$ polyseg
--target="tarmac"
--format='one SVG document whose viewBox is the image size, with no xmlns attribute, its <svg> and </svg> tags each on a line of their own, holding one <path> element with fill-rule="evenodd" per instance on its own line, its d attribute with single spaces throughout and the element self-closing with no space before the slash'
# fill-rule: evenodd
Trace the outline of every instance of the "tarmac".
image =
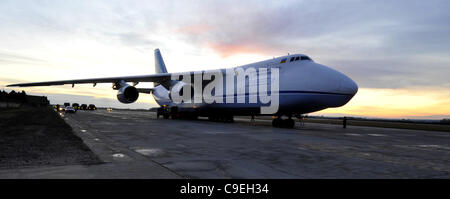
<svg viewBox="0 0 450 199">
<path fill-rule="evenodd" d="M 272 128 L 270 120 L 257 120 L 251 123 L 249 118 L 236 118 L 236 123 L 222 123 L 199 120 L 174 120 L 156 119 L 155 112 L 141 111 L 115 111 L 99 110 L 95 111 L 79 111 L 75 114 L 67 114 L 63 116 L 65 120 L 90 149 L 102 160 L 103 164 L 89 165 L 74 165 L 0 170 L 0 178 L 171 178 L 199 179 L 220 178 L 255 178 L 260 179 L 287 178 L 388 178 L 450 178 L 450 133 L 444 132 L 351 126 L 344 129 L 340 125 L 309 123 L 302 125 L 297 122 L 295 129 Z"/>
</svg>

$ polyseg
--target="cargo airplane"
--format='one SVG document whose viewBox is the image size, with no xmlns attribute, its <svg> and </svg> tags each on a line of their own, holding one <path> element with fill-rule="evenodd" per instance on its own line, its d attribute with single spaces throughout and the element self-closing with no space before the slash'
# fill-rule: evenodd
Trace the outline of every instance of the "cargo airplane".
<svg viewBox="0 0 450 199">
<path fill-rule="evenodd" d="M 293 54 L 232 68 L 232 70 L 255 68 L 277 69 L 279 77 L 277 96 L 278 106 L 275 113 L 267 114 L 274 116 L 272 123 L 274 127 L 284 127 L 291 128 L 295 126 L 295 122 L 292 117 L 333 107 L 339 107 L 345 105 L 358 92 L 358 86 L 354 81 L 342 73 L 324 65 L 318 64 L 306 55 L 302 54 Z M 159 49 L 154 51 L 155 61 L 155 74 L 148 75 L 85 79 L 14 84 L 7 87 L 47 86 L 71 84 L 73 88 L 75 84 L 85 84 L 112 83 L 114 90 L 118 90 L 117 99 L 123 103 L 133 103 L 138 99 L 139 93 L 152 94 L 160 107 L 157 111 L 164 119 L 173 118 L 206 116 L 211 120 L 229 122 L 233 121 L 233 116 L 251 116 L 260 115 L 261 102 L 249 103 L 251 85 L 245 83 L 244 103 L 204 103 L 194 103 L 190 102 L 180 103 L 175 103 L 171 97 L 173 93 L 181 94 L 187 84 L 181 80 L 174 80 L 173 76 L 179 76 L 186 73 L 168 73 Z M 154 82 L 154 88 L 135 88 L 139 82 Z M 218 71 L 209 70 L 197 72 L 186 72 L 190 75 L 199 74 L 206 75 Z M 237 90 L 242 89 L 233 84 L 231 97 L 237 96 Z M 222 98 L 227 98 L 230 93 L 228 91 Z M 224 81 L 229 78 L 223 77 Z M 222 69 L 221 72 L 229 69 Z M 230 89 L 225 86 L 225 90 Z"/>
</svg>

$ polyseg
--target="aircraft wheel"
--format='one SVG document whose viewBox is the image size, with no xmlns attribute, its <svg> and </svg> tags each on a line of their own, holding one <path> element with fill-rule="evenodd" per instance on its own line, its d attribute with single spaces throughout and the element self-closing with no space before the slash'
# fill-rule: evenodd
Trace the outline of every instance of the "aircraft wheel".
<svg viewBox="0 0 450 199">
<path fill-rule="evenodd" d="M 193 113 L 188 113 L 184 115 L 183 114 L 183 118 L 190 120 L 197 120 L 198 119 L 198 115 L 197 115 Z"/>
<path fill-rule="evenodd" d="M 273 127 L 282 128 L 293 128 L 295 125 L 295 121 L 292 119 L 287 119 L 285 120 L 277 118 L 272 121 L 272 125 Z"/>
<path fill-rule="evenodd" d="M 224 118 L 224 122 L 231 123 L 235 122 L 234 121 L 234 119 L 232 115 L 228 115 L 224 116 L 223 120 Z"/>
<path fill-rule="evenodd" d="M 178 114 L 171 114 L 170 117 L 171 115 L 171 119 L 179 119 L 183 117 Z"/>
<path fill-rule="evenodd" d="M 276 119 L 273 119 L 272 124 L 273 127 L 280 127 L 281 125 L 282 120 L 278 118 L 274 118 Z"/>
<path fill-rule="evenodd" d="M 295 121 L 292 119 L 288 119 L 284 121 L 285 126 L 284 124 L 284 126 L 287 128 L 294 128 L 295 124 Z"/>
<path fill-rule="evenodd" d="M 210 121 L 216 121 L 216 117 L 214 116 L 209 116 L 208 119 Z"/>
</svg>

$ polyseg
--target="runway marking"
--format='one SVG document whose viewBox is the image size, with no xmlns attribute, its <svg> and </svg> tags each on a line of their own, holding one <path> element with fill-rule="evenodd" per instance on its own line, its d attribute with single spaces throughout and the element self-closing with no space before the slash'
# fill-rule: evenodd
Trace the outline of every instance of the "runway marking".
<svg viewBox="0 0 450 199">
<path fill-rule="evenodd" d="M 135 150 L 136 152 L 146 156 L 153 156 L 151 157 L 160 155 L 164 152 L 160 149 L 156 149 L 158 148 L 152 149 L 153 148 L 148 148 L 146 149 L 137 149 Z"/>
<path fill-rule="evenodd" d="M 407 148 L 411 149 L 411 148 L 415 149 L 428 150 L 450 150 L 450 147 L 441 145 L 425 144 L 421 145 L 394 145 L 394 146 L 403 148 Z"/>
<path fill-rule="evenodd" d="M 209 131 L 204 133 L 209 134 L 214 134 L 212 135 L 217 134 L 227 134 L 230 132 L 216 131 Z"/>
<path fill-rule="evenodd" d="M 443 149 L 450 150 L 450 147 L 443 146 L 439 145 L 415 145 L 422 148 L 434 148 Z"/>
<path fill-rule="evenodd" d="M 379 134 L 368 134 L 366 135 L 377 137 L 387 137 L 387 135 Z"/>
<path fill-rule="evenodd" d="M 355 136 L 361 137 L 364 135 L 359 134 L 347 133 L 344 135 Z"/>
<path fill-rule="evenodd" d="M 121 158 L 125 157 L 125 155 L 120 153 L 115 154 L 111 155 L 116 158 Z"/>
</svg>

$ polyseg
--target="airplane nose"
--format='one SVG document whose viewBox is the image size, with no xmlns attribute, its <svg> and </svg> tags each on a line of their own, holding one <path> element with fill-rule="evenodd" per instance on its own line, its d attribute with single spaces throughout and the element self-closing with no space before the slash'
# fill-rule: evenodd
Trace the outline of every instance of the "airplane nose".
<svg viewBox="0 0 450 199">
<path fill-rule="evenodd" d="M 341 78 L 340 91 L 346 94 L 354 95 L 356 94 L 358 90 L 358 86 L 352 79 L 347 76 L 342 74 L 344 76 Z"/>
<path fill-rule="evenodd" d="M 316 89 L 329 93 L 327 97 L 321 98 L 313 103 L 319 104 L 326 108 L 335 107 L 339 107 L 344 105 L 348 103 L 354 96 L 358 92 L 358 87 L 356 83 L 350 78 L 343 73 L 340 72 L 327 66 L 315 63 L 312 67 L 317 71 L 315 75 L 317 77 L 315 83 L 309 85 L 314 85 Z"/>
<path fill-rule="evenodd" d="M 330 92 L 333 92 L 342 94 L 346 95 L 350 97 L 350 99 L 356 94 L 358 90 L 358 86 L 357 85 L 353 80 L 343 73 L 340 72 L 327 66 L 315 63 L 314 67 L 318 69 L 318 73 L 321 78 L 319 78 L 318 85 L 321 85 L 323 89 L 324 88 Z"/>
</svg>

